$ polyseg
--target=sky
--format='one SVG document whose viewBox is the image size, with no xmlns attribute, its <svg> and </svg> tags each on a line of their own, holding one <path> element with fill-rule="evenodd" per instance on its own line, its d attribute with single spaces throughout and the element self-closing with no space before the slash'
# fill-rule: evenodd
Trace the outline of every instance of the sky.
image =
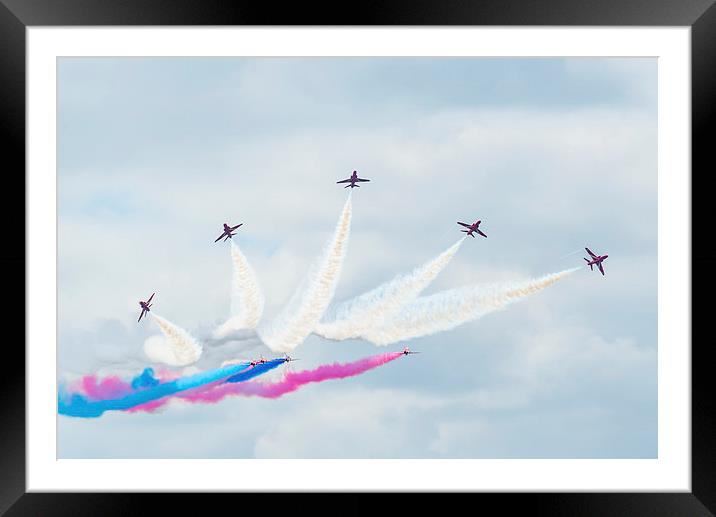
<svg viewBox="0 0 716 517">
<path fill-rule="evenodd" d="M 333 230 L 347 192 L 335 183 L 355 170 L 371 182 L 354 191 L 350 242 L 334 301 L 340 303 L 436 256 L 461 237 L 455 222 L 480 220 L 489 238 L 469 239 L 425 294 L 476 283 L 529 278 L 584 265 L 582 248 L 608 254 L 605 278 L 587 268 L 518 303 L 447 332 L 384 347 L 361 340 L 334 342 L 312 335 L 296 349 L 294 371 L 401 349 L 405 344 L 421 352 L 353 378 L 310 385 L 276 400 L 233 397 L 214 405 L 172 404 L 154 414 L 110 412 L 95 420 L 58 416 L 58 456 L 62 458 L 655 458 L 657 452 L 657 62 L 651 58 L 64 58 L 58 59 L 58 379 L 96 372 L 132 376 L 151 364 L 141 350 L 145 339 L 159 332 L 149 319 L 137 324 L 138 302 L 156 291 L 154 310 L 199 337 L 228 315 L 231 268 L 228 245 L 213 244 L 223 222 L 244 223 L 235 239 L 256 271 L 266 298 L 265 320 L 281 311 Z"/>
</svg>

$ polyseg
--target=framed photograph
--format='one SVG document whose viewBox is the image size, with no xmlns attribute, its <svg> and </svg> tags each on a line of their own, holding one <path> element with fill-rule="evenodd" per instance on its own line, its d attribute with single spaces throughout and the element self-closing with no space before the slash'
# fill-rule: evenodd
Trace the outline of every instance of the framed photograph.
<svg viewBox="0 0 716 517">
<path fill-rule="evenodd" d="M 713 122 L 716 8 L 706 2 L 656 2 L 646 13 L 634 2 L 588 6 L 554 0 L 538 12 L 495 4 L 463 9 L 435 5 L 375 11 L 356 20 L 272 19 L 214 3 L 186 4 L 169 14 L 152 2 L 88 6 L 69 0 L 55 6 L 2 0 L 3 128 L 14 168 L 25 170 L 26 219 L 21 238 L 16 206 L 5 217 L 26 247 L 9 251 L 5 268 L 25 271 L 24 287 L 14 272 L 8 290 L 26 292 L 25 352 L 7 347 L 12 370 L 5 378 L 7 394 L 0 509 L 10 515 L 92 514 L 111 506 L 141 510 L 136 492 L 429 492 L 500 493 L 498 505 L 567 515 L 632 513 L 710 515 L 714 508 L 713 403 L 705 384 L 710 366 L 708 340 L 693 339 L 692 316 L 709 305 L 691 302 L 692 277 L 716 264 L 715 246 L 689 239 L 709 218 L 692 185 L 706 160 L 707 131 Z"/>
</svg>

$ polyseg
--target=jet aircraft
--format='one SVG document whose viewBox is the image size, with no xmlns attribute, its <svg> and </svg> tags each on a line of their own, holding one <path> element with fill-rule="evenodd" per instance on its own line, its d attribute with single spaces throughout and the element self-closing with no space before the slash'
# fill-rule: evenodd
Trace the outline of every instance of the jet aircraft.
<svg viewBox="0 0 716 517">
<path fill-rule="evenodd" d="M 457 224 L 469 229 L 465 230 L 460 230 L 475 239 L 474 231 L 481 235 L 487 238 L 487 235 L 482 232 L 479 228 L 481 221 L 479 220 L 472 224 L 469 224 L 461 222 L 457 222 Z"/>
<path fill-rule="evenodd" d="M 234 231 L 244 224 L 242 223 L 232 227 L 225 223 L 223 225 L 223 233 L 214 241 L 215 243 L 224 238 L 224 242 L 225 241 L 235 235 Z"/>
<path fill-rule="evenodd" d="M 153 298 L 155 294 L 154 292 L 147 301 L 139 301 L 139 304 L 141 308 L 141 312 L 138 321 L 138 323 L 147 312 L 150 312 L 151 303 L 150 303 Z"/>
<path fill-rule="evenodd" d="M 605 255 L 601 256 L 594 253 L 588 248 L 584 248 L 590 256 L 592 260 L 585 258 L 584 259 L 590 267 L 593 272 L 593 266 L 596 265 L 603 276 L 606 275 L 603 268 L 602 263 L 609 255 Z"/>
<path fill-rule="evenodd" d="M 259 360 L 251 360 L 250 362 L 250 366 L 253 367 L 259 364 L 263 364 L 267 362 L 268 362 L 262 355 Z"/>
<path fill-rule="evenodd" d="M 371 180 L 367 179 L 362 179 L 358 177 L 357 172 L 358 171 L 353 171 L 351 177 L 347 179 L 339 181 L 337 181 L 338 184 L 343 183 L 350 183 L 343 188 L 347 188 L 349 187 L 353 188 L 356 187 L 360 187 L 360 185 L 356 185 L 356 182 L 368 182 Z"/>
</svg>

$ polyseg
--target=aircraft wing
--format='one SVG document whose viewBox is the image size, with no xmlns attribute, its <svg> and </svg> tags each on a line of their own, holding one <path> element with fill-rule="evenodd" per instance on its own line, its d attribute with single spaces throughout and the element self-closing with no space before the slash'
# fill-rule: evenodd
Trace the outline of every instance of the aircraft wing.
<svg viewBox="0 0 716 517">
<path fill-rule="evenodd" d="M 241 225 L 242 226 L 243 223 L 241 223 L 233 227 L 231 227 L 231 231 L 232 230 L 238 229 Z"/>
<path fill-rule="evenodd" d="M 590 249 L 585 247 L 585 249 L 589 254 L 592 258 L 596 258 L 597 257 Z"/>
<path fill-rule="evenodd" d="M 352 181 L 350 177 L 349 179 L 342 180 L 340 181 L 335 182 L 337 183 L 347 183 Z"/>
<path fill-rule="evenodd" d="M 217 242 L 225 236 L 225 233 L 222 233 L 214 242 L 216 243 Z"/>
<path fill-rule="evenodd" d="M 144 309 L 143 308 L 138 319 L 138 323 L 144 315 L 145 313 Z"/>
<path fill-rule="evenodd" d="M 471 225 L 461 222 L 457 222 L 457 224 L 461 225 L 467 228 L 471 228 Z"/>
<path fill-rule="evenodd" d="M 476 232 L 485 237 L 486 237 L 488 236 L 481 231 L 482 230 L 477 229 L 476 228 Z"/>
<path fill-rule="evenodd" d="M 368 182 L 371 180 L 367 179 L 363 179 L 357 178 L 356 181 L 361 182 Z"/>
<path fill-rule="evenodd" d="M 598 262 L 598 267 L 603 276 L 605 275 L 605 274 L 601 261 L 599 264 Z"/>
<path fill-rule="evenodd" d="M 146 303 L 149 304 L 153 298 L 153 297 L 155 294 L 154 292 L 147 301 Z"/>
</svg>

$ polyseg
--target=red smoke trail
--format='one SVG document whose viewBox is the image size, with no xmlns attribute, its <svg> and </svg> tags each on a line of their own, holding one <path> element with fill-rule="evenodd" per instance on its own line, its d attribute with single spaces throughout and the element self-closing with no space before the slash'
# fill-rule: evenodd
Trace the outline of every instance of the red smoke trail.
<svg viewBox="0 0 716 517">
<path fill-rule="evenodd" d="M 255 396 L 267 398 L 277 398 L 283 395 L 294 391 L 306 384 L 350 377 L 358 375 L 392 361 L 400 357 L 403 352 L 392 352 L 394 353 L 381 354 L 362 359 L 354 362 L 342 364 L 336 363 L 320 366 L 313 370 L 286 373 L 282 381 L 271 383 L 267 383 L 258 381 L 232 384 L 225 383 L 208 390 L 197 391 L 180 395 L 177 397 L 193 402 L 215 403 L 230 395 Z"/>
<path fill-rule="evenodd" d="M 96 375 L 89 375 L 83 377 L 76 382 L 74 391 L 86 394 L 89 399 L 96 400 L 103 400 L 113 398 L 118 398 L 126 395 L 132 392 L 130 384 L 122 380 L 116 376 L 110 376 L 100 380 L 99 381 Z"/>
<path fill-rule="evenodd" d="M 72 383 L 71 391 L 77 393 L 81 393 L 87 396 L 91 400 L 103 400 L 119 398 L 129 394 L 134 391 L 131 384 L 114 375 L 99 379 L 96 374 L 90 374 L 83 377 Z M 180 377 L 179 373 L 161 367 L 158 373 L 158 377 L 161 382 L 165 382 L 174 380 Z"/>
</svg>

